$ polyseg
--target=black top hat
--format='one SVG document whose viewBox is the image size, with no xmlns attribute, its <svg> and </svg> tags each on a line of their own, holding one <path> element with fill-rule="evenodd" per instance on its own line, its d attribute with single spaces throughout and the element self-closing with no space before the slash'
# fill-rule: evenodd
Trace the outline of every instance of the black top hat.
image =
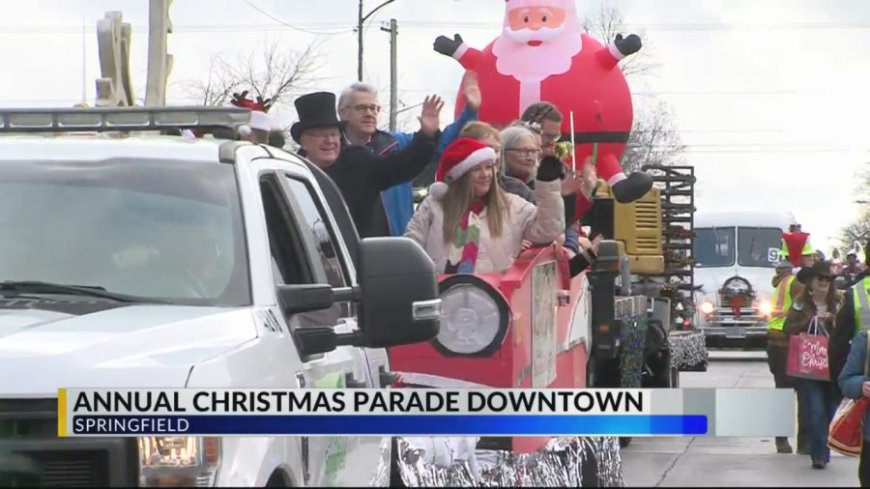
<svg viewBox="0 0 870 489">
<path fill-rule="evenodd" d="M 832 279 L 832 270 L 831 263 L 827 261 L 816 261 L 812 267 L 803 267 L 797 274 L 796 279 L 802 284 L 807 285 L 810 280 L 818 276 L 824 276 Z"/>
<path fill-rule="evenodd" d="M 295 104 L 299 121 L 293 124 L 291 128 L 291 137 L 299 144 L 301 134 L 305 129 L 324 127 L 340 127 L 340 123 L 337 117 L 336 110 L 336 98 L 334 94 L 329 92 L 316 92 L 298 97 L 295 101 Z"/>
</svg>

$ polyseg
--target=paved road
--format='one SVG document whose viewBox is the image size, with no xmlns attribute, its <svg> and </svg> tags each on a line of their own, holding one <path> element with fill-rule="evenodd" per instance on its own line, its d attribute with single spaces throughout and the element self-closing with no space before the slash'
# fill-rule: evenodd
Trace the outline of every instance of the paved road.
<svg viewBox="0 0 870 489">
<path fill-rule="evenodd" d="M 812 469 L 808 455 L 788 455 L 776 454 L 773 439 L 721 438 L 635 438 L 630 446 L 622 450 L 623 471 L 626 487 L 739 487 L 753 485 L 764 487 L 858 487 L 857 472 L 858 460 L 833 454 L 831 463 L 823 470 Z M 703 373 L 681 372 L 681 385 L 687 387 L 773 387 L 773 379 L 768 370 L 763 352 L 711 352 L 709 370 Z"/>
</svg>

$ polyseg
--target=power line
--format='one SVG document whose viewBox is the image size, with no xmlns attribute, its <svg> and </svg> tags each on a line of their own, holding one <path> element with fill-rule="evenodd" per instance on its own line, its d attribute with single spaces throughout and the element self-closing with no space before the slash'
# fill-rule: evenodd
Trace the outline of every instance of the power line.
<svg viewBox="0 0 870 489">
<path fill-rule="evenodd" d="M 829 23 L 811 22 L 801 23 L 757 23 L 747 24 L 709 23 L 644 23 L 618 24 L 617 29 L 635 29 L 647 31 L 698 31 L 769 30 L 789 31 L 812 30 L 870 30 L 870 23 L 862 22 L 835 22 Z M 244 32 L 293 30 L 318 35 L 331 35 L 353 32 L 350 22 L 315 22 L 291 24 L 275 17 L 247 0 L 246 3 L 279 24 L 227 24 L 174 26 L 173 34 L 218 32 Z M 407 21 L 403 21 L 403 26 L 410 28 L 434 28 L 454 30 L 463 29 L 484 29 L 498 31 L 498 23 L 488 22 Z M 0 33 L 43 34 L 64 34 L 81 33 L 80 27 L 60 25 L 54 26 L 17 26 L 0 26 Z M 134 32 L 143 33 L 148 31 L 147 26 L 132 26 Z M 319 32 L 309 30 L 318 28 L 339 30 L 332 32 Z M 95 31 L 95 27 L 88 30 Z"/>
<path fill-rule="evenodd" d="M 317 32 L 308 30 L 294 26 L 276 17 L 259 7 L 250 0 L 245 0 L 245 3 L 262 14 L 283 26 L 284 26 L 290 29 L 305 33 L 317 35 L 335 35 L 353 31 L 346 30 L 337 32 Z"/>
</svg>

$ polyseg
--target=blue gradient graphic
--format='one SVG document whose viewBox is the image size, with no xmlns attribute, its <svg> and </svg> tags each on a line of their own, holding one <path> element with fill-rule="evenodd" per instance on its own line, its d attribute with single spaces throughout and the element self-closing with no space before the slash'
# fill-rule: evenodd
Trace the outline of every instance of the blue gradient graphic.
<svg viewBox="0 0 870 489">
<path fill-rule="evenodd" d="M 282 415 L 198 415 L 192 416 L 78 415 L 72 417 L 70 435 L 158 435 L 175 434 L 200 435 L 290 435 L 313 436 L 341 435 L 404 436 L 594 436 L 699 435 L 708 434 L 708 421 L 706 415 L 640 415 L 636 416 L 592 415 L 309 415 L 302 416 Z M 163 431 L 156 426 L 178 426 L 181 419 L 189 425 L 183 433 Z M 124 427 L 132 419 L 135 424 L 146 423 L 145 431 Z"/>
</svg>

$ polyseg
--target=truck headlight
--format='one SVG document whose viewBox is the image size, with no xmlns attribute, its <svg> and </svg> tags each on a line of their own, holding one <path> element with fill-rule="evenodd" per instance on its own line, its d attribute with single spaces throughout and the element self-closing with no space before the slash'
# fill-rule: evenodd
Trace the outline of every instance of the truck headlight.
<svg viewBox="0 0 870 489">
<path fill-rule="evenodd" d="M 442 304 L 442 314 L 439 334 L 433 341 L 433 345 L 444 355 L 489 356 L 500 347 L 506 336 L 510 320 L 510 309 L 503 295 L 483 280 L 473 275 L 454 275 L 442 281 L 439 285 Z"/>
<path fill-rule="evenodd" d="M 169 486 L 182 487 L 213 487 L 220 460 L 220 438 L 208 437 L 180 437 L 142 437 L 138 438 L 140 467 L 140 486 L 145 487 Z"/>
<path fill-rule="evenodd" d="M 759 304 L 759 312 L 764 316 L 770 317 L 772 313 L 772 302 L 768 299 L 762 299 Z"/>
<path fill-rule="evenodd" d="M 702 313 L 706 315 L 709 315 L 713 313 L 715 308 L 713 303 L 707 300 L 706 300 L 701 303 L 699 308 Z"/>
</svg>

